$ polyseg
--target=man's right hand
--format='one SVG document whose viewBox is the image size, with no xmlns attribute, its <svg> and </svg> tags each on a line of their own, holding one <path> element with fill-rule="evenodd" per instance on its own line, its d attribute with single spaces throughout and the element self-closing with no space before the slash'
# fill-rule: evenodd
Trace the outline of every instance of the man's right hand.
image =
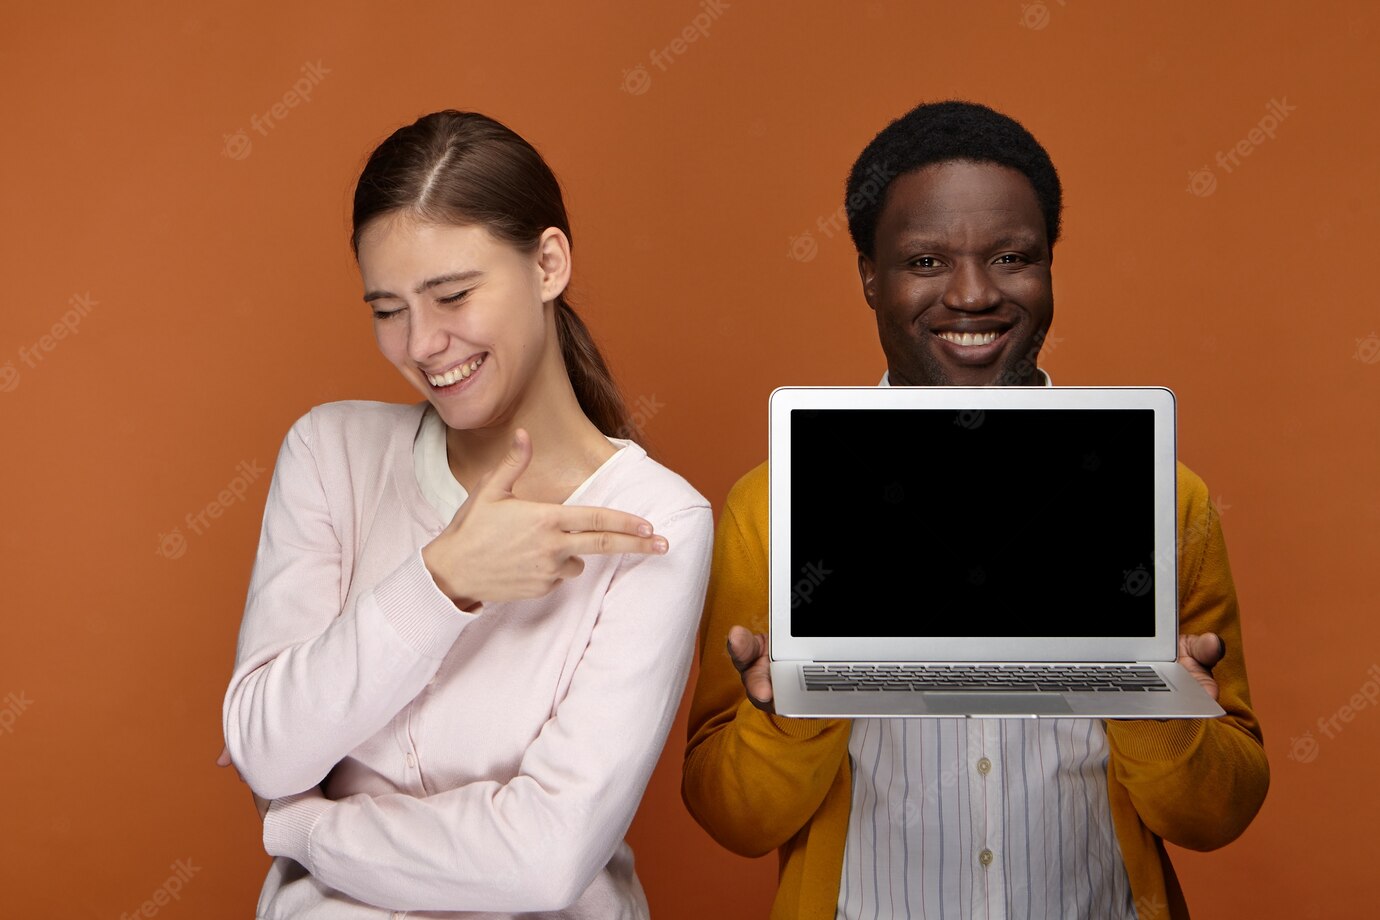
<svg viewBox="0 0 1380 920">
<path fill-rule="evenodd" d="M 774 713 L 773 694 L 770 673 L 769 647 L 767 637 L 763 634 L 755 634 L 741 626 L 733 626 L 729 632 L 727 647 L 730 658 L 742 681 L 748 698 L 756 708 L 768 713 Z"/>
</svg>

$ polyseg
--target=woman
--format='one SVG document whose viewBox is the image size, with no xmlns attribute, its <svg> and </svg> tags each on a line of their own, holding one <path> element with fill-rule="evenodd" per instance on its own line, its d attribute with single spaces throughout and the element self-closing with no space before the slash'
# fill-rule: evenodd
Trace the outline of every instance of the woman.
<svg viewBox="0 0 1380 920">
<path fill-rule="evenodd" d="M 426 399 L 415 406 L 351 400 L 318 406 L 294 423 L 278 455 L 223 716 L 229 758 L 267 808 L 263 837 L 273 862 L 258 903 L 258 918 L 382 918 L 412 911 L 582 918 L 646 917 L 648 909 L 623 838 L 664 742 L 683 690 L 708 574 L 713 519 L 705 497 L 635 444 L 622 400 L 593 341 L 564 298 L 571 270 L 570 233 L 558 182 L 533 147 L 504 126 L 479 114 L 446 110 L 398 130 L 372 153 L 355 190 L 352 240 L 380 351 Z"/>
</svg>

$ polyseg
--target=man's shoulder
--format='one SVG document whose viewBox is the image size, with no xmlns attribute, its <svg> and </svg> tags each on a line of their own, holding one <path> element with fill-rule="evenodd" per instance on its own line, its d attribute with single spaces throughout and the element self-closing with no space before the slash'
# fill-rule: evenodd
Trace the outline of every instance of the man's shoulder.
<svg viewBox="0 0 1380 920">
<path fill-rule="evenodd" d="M 729 490 L 724 507 L 724 515 L 733 519 L 743 530 L 757 530 L 764 538 L 769 529 L 768 513 L 769 505 L 769 461 L 764 461 L 740 477 Z"/>
<path fill-rule="evenodd" d="M 1203 478 L 1181 461 L 1176 461 L 1176 486 L 1179 524 L 1182 528 L 1188 521 L 1201 517 L 1211 506 L 1208 488 Z"/>
<path fill-rule="evenodd" d="M 765 514 L 768 506 L 769 464 L 767 460 L 762 462 L 741 476 L 730 489 L 726 499 L 726 507 L 742 515 Z"/>
<path fill-rule="evenodd" d="M 1176 476 L 1179 493 L 1181 497 L 1185 494 L 1207 493 L 1207 488 L 1205 482 L 1198 474 L 1181 461 L 1176 461 Z"/>
</svg>

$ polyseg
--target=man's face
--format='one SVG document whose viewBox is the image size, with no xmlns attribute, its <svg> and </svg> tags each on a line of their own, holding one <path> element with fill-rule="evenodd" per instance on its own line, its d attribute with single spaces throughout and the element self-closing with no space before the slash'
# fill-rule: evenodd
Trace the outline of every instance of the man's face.
<svg viewBox="0 0 1380 920">
<path fill-rule="evenodd" d="M 858 257 L 865 298 L 875 313 L 892 385 L 1038 385 L 1041 381 L 1035 369 L 1038 352 L 1053 318 L 1050 255 L 1044 219 L 1033 186 L 1019 171 L 991 163 L 947 160 L 903 175 L 892 181 L 878 222 L 874 258 Z"/>
</svg>

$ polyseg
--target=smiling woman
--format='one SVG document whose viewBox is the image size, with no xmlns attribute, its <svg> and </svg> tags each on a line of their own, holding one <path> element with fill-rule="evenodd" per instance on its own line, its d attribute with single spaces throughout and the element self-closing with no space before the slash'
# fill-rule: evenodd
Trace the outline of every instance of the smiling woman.
<svg viewBox="0 0 1380 920">
<path fill-rule="evenodd" d="M 356 187 L 352 241 L 380 352 L 425 399 L 412 406 L 350 400 L 317 406 L 293 424 L 278 455 L 223 714 L 228 759 L 267 806 L 262 839 L 274 861 L 259 896 L 258 917 L 367 918 L 410 909 L 496 918 L 538 910 L 559 918 L 646 917 L 647 907 L 624 837 L 666 737 L 686 679 L 708 574 L 712 519 L 705 497 L 635 444 L 622 399 L 592 338 L 564 298 L 572 269 L 570 232 L 558 182 L 531 144 L 489 117 L 445 110 L 398 130 L 373 152 Z"/>
</svg>

